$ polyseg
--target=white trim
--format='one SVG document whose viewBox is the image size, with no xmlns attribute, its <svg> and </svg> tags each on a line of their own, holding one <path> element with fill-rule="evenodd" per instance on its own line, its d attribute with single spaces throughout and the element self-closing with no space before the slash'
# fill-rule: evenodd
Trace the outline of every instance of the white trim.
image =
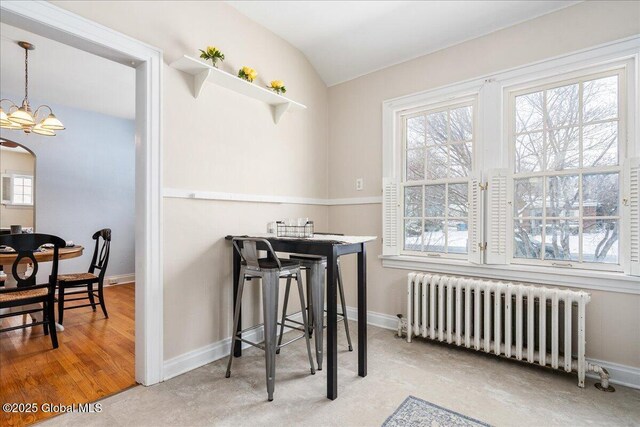
<svg viewBox="0 0 640 427">
<path fill-rule="evenodd" d="M 616 384 L 626 386 L 631 388 L 640 389 L 640 368 L 606 361 L 597 359 L 586 358 L 587 362 L 598 365 L 606 369 L 610 375 L 610 382 Z M 599 380 L 600 376 L 596 373 L 591 372 L 586 375 L 587 377 Z"/>
<path fill-rule="evenodd" d="M 174 188 L 164 188 L 163 197 L 168 198 L 175 198 L 201 200 L 229 201 L 242 202 L 270 203 L 283 204 L 319 205 L 324 206 L 347 205 L 376 204 L 382 203 L 382 197 L 378 196 L 354 198 L 338 198 L 334 199 L 316 198 L 310 198 L 290 196 L 266 195 L 224 192 L 214 192 L 184 189 Z"/>
<path fill-rule="evenodd" d="M 164 381 L 220 359 L 228 357 L 231 349 L 231 336 L 224 339 L 185 353 L 165 361 L 163 370 L 164 374 Z M 258 343 L 264 341 L 264 329 L 262 326 L 242 334 L 243 339 Z M 301 323 L 303 315 L 299 312 L 288 317 Z M 246 343 L 242 343 L 242 350 L 252 346 Z M 284 334 L 293 330 L 288 327 L 284 327 Z"/>
<path fill-rule="evenodd" d="M 130 37 L 44 1 L 1 1 L 0 6 L 3 21 L 58 41 L 107 58 L 135 66 L 136 70 L 136 273 L 138 280 L 135 302 L 135 380 L 144 385 L 152 385 L 163 380 L 163 280 L 162 257 L 162 157 L 161 131 L 162 51 Z"/>
<path fill-rule="evenodd" d="M 468 96 L 479 91 L 479 118 L 476 151 L 482 171 L 506 167 L 508 163 L 506 156 L 509 151 L 504 129 L 503 111 L 504 91 L 512 90 L 518 86 L 545 79 L 557 80 L 558 76 L 591 72 L 596 68 L 600 70 L 618 68 L 625 62 L 628 70 L 627 82 L 628 98 L 626 102 L 628 144 L 627 157 L 640 150 L 640 141 L 635 136 L 635 125 L 640 122 L 635 86 L 638 80 L 638 63 L 640 59 L 640 34 L 628 38 L 518 67 L 396 98 L 382 102 L 383 124 L 383 143 L 382 150 L 383 160 L 382 181 L 401 178 L 400 141 L 398 129 L 400 123 L 396 118 L 400 113 L 417 107 Z M 547 270 L 518 266 L 513 272 L 528 271 L 547 278 L 549 283 L 575 287 L 578 282 L 580 287 L 638 294 L 638 287 L 630 284 L 633 279 L 611 272 L 603 275 L 596 271 L 592 274 L 581 271 L 568 273 L 557 268 Z M 396 266 L 403 269 L 406 261 L 396 263 L 395 259 L 383 261 L 383 266 Z M 475 274 L 482 274 L 483 269 L 474 269 L 461 262 L 458 267 Z M 432 259 L 422 260 L 418 265 L 431 264 Z M 415 262 L 415 257 L 398 257 Z M 620 259 L 621 270 L 627 260 Z M 626 247 L 622 238 L 621 249 Z M 624 215 L 621 224 L 626 225 Z M 603 286 L 611 284 L 615 289 Z M 507 216 L 511 221 L 511 211 Z M 438 260 L 434 264 L 442 266 Z M 593 269 L 607 268 L 599 266 Z M 398 226 L 398 233 L 403 232 Z M 505 243 L 510 244 L 510 239 Z"/>
<path fill-rule="evenodd" d="M 595 359 L 591 359 L 587 358 L 587 362 L 599 365 L 609 371 L 611 383 L 625 386 L 637 389 L 640 389 L 640 367 L 636 367 Z M 398 325 L 398 317 L 393 315 L 368 311 L 367 314 L 367 324 L 389 330 L 397 331 Z M 357 319 L 357 308 L 353 307 L 347 306 L 347 313 L 350 319 Z M 586 377 L 599 380 L 599 375 L 596 373 L 588 373 Z"/>
<path fill-rule="evenodd" d="M 228 357 L 230 349 L 231 339 L 230 337 L 188 352 L 165 361 L 164 366 L 164 381 L 220 359 Z M 610 382 L 634 388 L 640 389 L 640 368 L 633 367 L 595 359 L 586 359 L 590 362 L 597 364 L 607 369 L 611 376 Z M 368 311 L 366 324 L 384 329 L 396 331 L 399 317 L 378 312 Z M 242 336 L 247 339 L 258 342 L 262 340 L 263 336 L 262 328 L 258 328 Z M 350 319 L 357 319 L 357 308 L 347 305 L 347 313 Z M 598 379 L 598 375 L 588 373 L 587 377 Z M 245 342 L 242 349 L 250 347 Z"/>
<path fill-rule="evenodd" d="M 375 204 L 382 204 L 382 196 L 372 196 L 370 197 L 364 197 L 346 198 L 326 199 L 326 205 L 330 206 L 347 205 L 352 205 Z"/>
<path fill-rule="evenodd" d="M 384 329 L 393 330 L 397 330 L 398 324 L 398 315 L 392 315 L 371 311 L 367 311 L 367 324 L 373 326 L 379 327 Z M 357 307 L 346 306 L 349 319 L 358 319 L 357 315 L 358 311 Z"/>
<path fill-rule="evenodd" d="M 113 286 L 134 283 L 135 281 L 135 273 L 115 275 L 105 277 L 105 287 L 109 286 Z"/>
<path fill-rule="evenodd" d="M 465 275 L 484 278 L 552 285 L 565 287 L 640 295 L 640 287 L 637 277 L 630 276 L 620 273 L 586 270 L 571 270 L 559 268 L 551 268 L 542 266 L 516 265 L 489 265 L 485 264 L 479 265 L 472 264 L 467 261 L 426 259 L 422 257 L 398 256 L 380 256 L 383 267 L 401 269 Z"/>
<path fill-rule="evenodd" d="M 188 352 L 167 360 L 164 363 L 163 371 L 164 375 L 164 381 L 218 360 L 224 358 L 228 357 L 231 347 L 231 336 L 224 339 L 194 350 Z M 243 334 L 243 338 L 256 342 L 262 341 L 263 337 L 263 331 L 261 327 L 250 332 Z M 242 344 L 243 350 L 251 346 L 246 342 Z"/>
</svg>

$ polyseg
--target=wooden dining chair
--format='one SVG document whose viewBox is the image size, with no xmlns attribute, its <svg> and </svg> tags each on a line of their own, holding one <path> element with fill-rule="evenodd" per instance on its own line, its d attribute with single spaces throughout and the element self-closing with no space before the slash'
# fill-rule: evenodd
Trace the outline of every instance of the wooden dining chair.
<svg viewBox="0 0 640 427">
<path fill-rule="evenodd" d="M 58 276 L 58 323 L 63 324 L 64 310 L 86 307 L 92 307 L 93 311 L 96 311 L 96 304 L 95 299 L 97 298 L 105 317 L 109 318 L 104 299 L 103 288 L 105 275 L 109 259 L 111 238 L 111 229 L 106 228 L 96 232 L 92 237 L 95 241 L 95 247 L 91 263 L 88 272 L 82 273 L 63 274 Z M 89 300 L 88 304 L 65 306 L 67 302 L 87 300 Z M 76 289 L 78 288 L 84 288 L 86 289 L 67 292 L 68 289 Z M 83 295 L 70 299 L 66 297 L 71 295 Z M 94 284 L 97 284 L 97 296 L 95 293 Z M 96 275 L 96 270 L 100 271 Z"/>
<path fill-rule="evenodd" d="M 58 347 L 54 313 L 54 297 L 58 267 L 59 249 L 65 246 L 65 241 L 57 236 L 42 234 L 12 234 L 8 235 L 0 235 L 0 244 L 12 248 L 17 254 L 10 273 L 17 284 L 16 288 L 5 286 L 0 289 L 0 309 L 9 309 L 13 311 L 0 315 L 0 319 L 8 317 L 31 314 L 42 311 L 43 317 L 42 321 L 35 321 L 16 326 L 0 329 L 0 333 L 39 325 L 43 325 L 45 335 L 50 335 L 52 343 L 54 349 Z M 38 263 L 34 254 L 44 243 L 53 245 L 52 271 L 47 283 L 37 284 Z M 31 264 L 29 276 L 18 271 L 21 264 Z M 18 307 L 42 303 L 42 308 L 29 308 L 15 309 Z"/>
</svg>

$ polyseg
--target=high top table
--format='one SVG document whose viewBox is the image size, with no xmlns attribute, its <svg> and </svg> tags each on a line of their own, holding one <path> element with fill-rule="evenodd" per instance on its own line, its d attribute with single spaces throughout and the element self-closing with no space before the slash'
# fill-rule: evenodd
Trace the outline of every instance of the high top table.
<svg viewBox="0 0 640 427">
<path fill-rule="evenodd" d="M 357 254 L 358 310 L 358 375 L 364 378 L 367 374 L 367 313 L 366 290 L 366 255 L 365 244 L 376 239 L 376 236 L 349 236 L 322 234 L 318 234 L 311 238 L 289 237 L 278 237 L 273 234 L 251 234 L 249 235 L 227 236 L 226 240 L 230 240 L 234 237 L 250 237 L 263 238 L 269 241 L 276 252 L 280 252 L 323 256 L 327 258 L 327 398 L 333 400 L 338 397 L 337 386 L 337 295 L 338 257 L 350 254 Z M 241 262 L 239 254 L 233 249 L 233 285 L 234 305 L 235 309 Z M 234 349 L 234 357 L 242 356 L 241 341 L 237 340 Z M 236 333 L 241 330 L 241 321 L 239 321 Z M 259 243 L 257 249 L 262 249 Z M 323 333 L 322 330 L 315 333 Z"/>
</svg>

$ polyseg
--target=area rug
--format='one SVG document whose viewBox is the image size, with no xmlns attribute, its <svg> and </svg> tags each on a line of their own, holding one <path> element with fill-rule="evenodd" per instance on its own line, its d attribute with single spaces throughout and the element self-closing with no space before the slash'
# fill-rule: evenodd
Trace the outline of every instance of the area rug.
<svg viewBox="0 0 640 427">
<path fill-rule="evenodd" d="M 447 409 L 410 395 L 383 424 L 382 427 L 418 427 L 427 426 L 431 427 L 460 426 L 489 426 L 488 424 Z"/>
</svg>

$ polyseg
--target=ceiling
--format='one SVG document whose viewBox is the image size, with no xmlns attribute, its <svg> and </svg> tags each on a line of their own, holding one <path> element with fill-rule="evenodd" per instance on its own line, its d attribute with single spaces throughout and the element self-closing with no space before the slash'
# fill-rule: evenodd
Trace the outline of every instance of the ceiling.
<svg viewBox="0 0 640 427">
<path fill-rule="evenodd" d="M 372 72 L 530 19 L 575 4 L 580 1 L 227 1 L 242 13 L 286 40 L 304 53 L 329 87 Z"/>
<path fill-rule="evenodd" d="M 80 109 L 92 111 L 117 117 L 131 119 L 135 119 L 135 70 L 129 67 L 0 22 L 0 91 L 4 97 L 10 96 L 13 102 L 20 104 L 24 95 L 24 50 L 17 45 L 15 41 L 26 40 L 37 46 L 35 50 L 29 52 L 29 96 L 33 103 L 44 102 L 52 104 L 60 104 Z"/>
</svg>

